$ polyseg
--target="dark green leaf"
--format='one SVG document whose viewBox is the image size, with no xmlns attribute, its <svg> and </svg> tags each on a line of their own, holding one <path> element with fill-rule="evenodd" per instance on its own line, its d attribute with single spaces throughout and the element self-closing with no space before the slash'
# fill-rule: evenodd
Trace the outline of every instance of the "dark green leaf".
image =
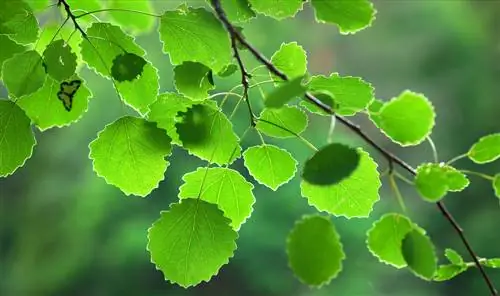
<svg viewBox="0 0 500 296">
<path fill-rule="evenodd" d="M 290 81 L 284 82 L 276 89 L 267 96 L 264 103 L 266 107 L 271 108 L 280 108 L 288 102 L 296 97 L 300 97 L 304 95 L 306 91 L 306 86 L 302 85 L 302 81 L 303 77 L 297 77 Z"/>
<path fill-rule="evenodd" d="M 437 268 L 437 260 L 434 247 L 430 239 L 418 229 L 415 229 L 407 233 L 402 243 L 402 252 L 409 269 L 418 276 L 424 279 L 431 280 L 433 278 Z"/>
<path fill-rule="evenodd" d="M 127 81 L 131 81 L 135 79 L 143 73 L 144 68 L 147 63 L 142 57 L 137 55 L 133 53 L 124 53 L 116 56 L 112 63 L 111 72 L 112 77 L 116 80 L 120 82 Z"/>
</svg>

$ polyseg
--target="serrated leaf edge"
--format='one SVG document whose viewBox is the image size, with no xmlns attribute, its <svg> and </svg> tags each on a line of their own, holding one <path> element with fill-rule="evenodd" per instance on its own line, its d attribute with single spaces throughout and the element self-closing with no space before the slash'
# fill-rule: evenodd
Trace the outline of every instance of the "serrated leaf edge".
<svg viewBox="0 0 500 296">
<path fill-rule="evenodd" d="M 217 276 L 220 271 L 223 267 L 229 263 L 230 259 L 234 257 L 234 254 L 237 249 L 237 245 L 236 242 L 239 237 L 238 231 L 231 227 L 229 222 L 228 225 L 234 231 L 236 235 L 235 239 L 233 243 L 232 256 L 228 257 L 226 261 L 222 263 L 221 267 L 217 271 L 217 272 L 207 278 L 203 279 L 195 284 L 185 286 L 178 283 L 174 282 L 167 278 L 163 272 L 153 261 L 151 255 L 150 256 L 150 262 L 154 265 L 156 270 L 160 271 L 166 281 L 176 284 L 184 288 L 187 288 L 191 287 L 196 286 L 203 282 L 208 283 L 213 277 Z M 151 230 L 158 222 L 161 218 L 164 212 L 170 212 L 173 207 L 180 205 L 183 199 L 180 199 L 179 202 L 172 202 L 169 206 L 169 210 L 164 210 L 160 211 L 160 218 L 156 219 L 152 224 L 147 230 L 147 238 L 146 251 L 151 254 L 150 246 L 150 234 Z M 219 208 L 217 204 L 215 204 L 219 210 L 223 213 L 223 217 L 227 219 L 231 223 L 231 219 L 227 218 L 224 212 Z M 203 201 L 208 203 L 208 201 Z"/>
<path fill-rule="evenodd" d="M 259 14 L 272 18 L 279 21 L 289 18 L 293 18 L 294 17 L 300 12 L 304 9 L 304 3 L 307 1 L 302 1 L 301 5 L 293 15 L 286 16 L 282 17 L 276 17 L 261 11 L 259 11 L 253 7 L 251 3 L 249 3 L 252 10 L 258 13 Z"/>
</svg>

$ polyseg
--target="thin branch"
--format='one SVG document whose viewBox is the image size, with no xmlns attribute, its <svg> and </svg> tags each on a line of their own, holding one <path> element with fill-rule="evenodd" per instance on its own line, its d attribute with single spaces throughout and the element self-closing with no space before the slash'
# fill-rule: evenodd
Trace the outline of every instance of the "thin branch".
<svg viewBox="0 0 500 296">
<path fill-rule="evenodd" d="M 391 168 L 394 162 L 413 175 L 417 175 L 415 169 L 392 153 L 378 144 L 357 125 L 345 117 L 335 114 L 332 108 L 318 99 L 310 93 L 306 93 L 305 98 L 318 107 L 329 114 L 334 115 L 338 121 L 349 128 L 371 146 L 383 155 L 389 163 Z M 251 53 L 261 64 L 265 65 L 270 72 L 283 80 L 288 81 L 288 77 L 273 64 L 262 54 L 248 42 L 243 37 L 229 21 L 221 5 L 220 0 L 210 0 L 217 16 L 224 26 L 230 35 L 232 40 L 235 39 Z M 436 203 L 443 216 L 448 220 L 459 236 L 482 275 L 492 295 L 497 295 L 496 289 L 480 263 L 478 257 L 472 248 L 462 229 L 451 214 L 447 209 L 442 201 Z M 237 50 L 234 46 L 232 50 Z"/>
<path fill-rule="evenodd" d="M 57 6 L 63 5 L 68 17 L 72 20 L 74 25 L 75 29 L 79 31 L 85 39 L 87 39 L 87 35 L 85 31 L 81 28 L 76 19 L 76 17 L 72 12 L 69 5 L 66 0 L 58 0 Z"/>
</svg>

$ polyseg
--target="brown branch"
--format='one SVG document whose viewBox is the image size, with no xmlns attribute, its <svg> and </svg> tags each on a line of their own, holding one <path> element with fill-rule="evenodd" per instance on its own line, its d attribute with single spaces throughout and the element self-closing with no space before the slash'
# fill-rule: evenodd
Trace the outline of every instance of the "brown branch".
<svg viewBox="0 0 500 296">
<path fill-rule="evenodd" d="M 76 19 L 76 17 L 72 12 L 69 5 L 66 0 L 58 0 L 57 6 L 61 6 L 61 4 L 63 5 L 67 15 L 67 18 L 70 18 L 72 21 L 74 25 L 75 29 L 79 31 L 85 39 L 87 39 L 87 35 L 85 31 L 81 28 Z"/>
<path fill-rule="evenodd" d="M 335 114 L 333 109 L 309 93 L 306 93 L 305 98 L 327 113 L 336 117 L 339 121 L 350 129 L 385 157 L 389 163 L 391 168 L 394 162 L 414 176 L 416 175 L 416 170 L 407 163 L 395 155 L 378 144 L 372 139 L 356 124 L 342 116 Z M 235 39 L 252 53 L 253 56 L 273 74 L 286 81 L 289 80 L 287 76 L 277 68 L 264 56 L 255 48 L 243 38 L 240 32 L 235 29 L 228 19 L 220 3 L 220 0 L 210 0 L 217 16 L 224 26 L 230 35 L 232 40 Z M 442 201 L 435 203 L 442 214 L 455 230 L 459 236 L 480 272 L 492 295 L 498 295 L 494 286 L 483 267 L 480 263 L 477 255 L 471 246 L 462 229 L 448 210 Z M 239 51 L 236 47 L 232 46 L 234 51 Z"/>
</svg>

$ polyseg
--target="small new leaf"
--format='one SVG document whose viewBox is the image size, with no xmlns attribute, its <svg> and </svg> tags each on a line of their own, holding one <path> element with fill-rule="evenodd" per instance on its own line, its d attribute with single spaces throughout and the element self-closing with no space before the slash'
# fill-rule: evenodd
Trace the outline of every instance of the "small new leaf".
<svg viewBox="0 0 500 296">
<path fill-rule="evenodd" d="M 333 1 L 317 0 L 311 0 L 311 3 L 315 11 L 316 20 L 321 23 L 332 23 L 337 25 L 341 33 L 344 34 L 355 33 L 371 25 L 371 24 L 375 18 L 376 11 L 370 1 L 366 0 L 337 0 Z"/>
<path fill-rule="evenodd" d="M 290 268 L 301 281 L 310 286 L 319 287 L 330 282 L 342 269 L 342 262 L 345 258 L 343 247 L 340 241 L 340 238 L 331 220 L 327 217 L 316 215 L 303 217 L 295 226 L 288 236 L 286 249 Z"/>
<path fill-rule="evenodd" d="M 459 265 L 450 264 L 446 265 L 440 265 L 437 270 L 432 280 L 437 282 L 450 280 L 451 279 L 462 273 L 468 269 L 469 268 L 465 265 Z"/>
<path fill-rule="evenodd" d="M 249 148 L 243 153 L 244 163 L 251 175 L 260 183 L 270 188 L 275 191 L 282 185 L 288 182 L 295 175 L 297 162 L 288 151 L 275 146 L 265 144 L 260 146 L 254 146 Z"/>
<path fill-rule="evenodd" d="M 177 203 L 172 204 L 170 210 L 161 212 L 161 216 L 148 231 L 148 243 L 147 248 L 151 256 L 151 260 L 170 282 L 175 283 L 185 288 L 196 285 L 203 281 L 209 281 L 212 276 L 216 275 L 221 267 L 228 263 L 234 252 L 238 235 L 229 225 L 230 220 L 226 218 L 221 210 L 215 205 L 199 199 L 189 198 Z"/>
<path fill-rule="evenodd" d="M 500 158 L 500 133 L 488 135 L 483 137 L 471 147 L 467 154 L 470 159 L 475 162 L 481 164 L 495 161 L 496 159 Z"/>
<path fill-rule="evenodd" d="M 418 191 L 425 200 L 432 202 L 436 202 L 443 198 L 448 191 L 460 191 L 464 189 L 469 185 L 469 181 L 464 174 L 452 167 L 441 163 L 440 164 L 434 163 L 421 164 L 417 169 L 417 174 L 415 178 L 415 184 Z"/>
<path fill-rule="evenodd" d="M 131 81 L 135 79 L 143 73 L 144 68 L 147 63 L 142 57 L 137 55 L 133 53 L 124 53 L 116 56 L 113 60 L 111 70 L 111 74 L 113 78 L 117 81 L 121 82 L 126 81 Z"/>
<path fill-rule="evenodd" d="M 322 148 L 306 161 L 302 174 L 302 178 L 310 184 L 319 185 L 329 185 L 337 183 L 346 178 L 347 178 L 354 172 L 358 165 L 360 160 L 360 156 L 357 150 L 345 145 L 338 143 L 333 143 Z"/>
<path fill-rule="evenodd" d="M 302 77 L 306 74 L 307 70 L 307 56 L 305 50 L 299 45 L 295 42 L 288 43 L 283 43 L 278 51 L 274 53 L 271 59 L 271 63 L 278 69 L 286 75 L 289 79 L 293 79 L 298 77 Z M 280 81 L 282 80 L 272 75 L 270 77 L 276 81 Z"/>
<path fill-rule="evenodd" d="M 455 265 L 464 265 L 464 261 L 460 254 L 454 250 L 449 248 L 445 249 L 445 255 L 446 257 L 450 262 L 451 263 Z"/>
</svg>

